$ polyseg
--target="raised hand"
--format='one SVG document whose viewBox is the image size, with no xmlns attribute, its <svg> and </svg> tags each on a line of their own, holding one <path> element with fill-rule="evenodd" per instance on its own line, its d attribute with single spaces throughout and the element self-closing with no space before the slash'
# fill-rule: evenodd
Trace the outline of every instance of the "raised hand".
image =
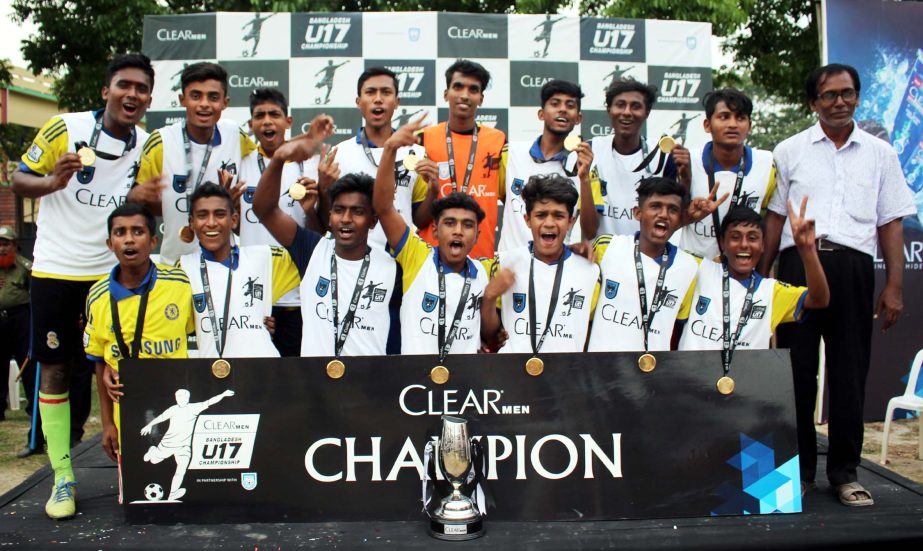
<svg viewBox="0 0 923 551">
<path fill-rule="evenodd" d="M 592 164 L 594 156 L 593 155 L 591 145 L 587 142 L 581 142 L 575 151 L 577 152 L 577 170 L 579 178 L 583 180 L 589 177 L 590 168 Z"/>
<path fill-rule="evenodd" d="M 341 173 L 339 165 L 336 161 L 337 152 L 337 148 L 324 145 L 321 150 L 321 155 L 318 166 L 319 184 L 319 188 L 321 192 L 326 193 L 332 183 L 339 179 Z"/>
<path fill-rule="evenodd" d="M 309 128 L 306 134 L 310 138 L 318 141 L 322 141 L 332 135 L 335 127 L 333 118 L 325 113 L 315 116 L 309 124 Z"/>
<path fill-rule="evenodd" d="M 729 192 L 723 194 L 721 198 L 717 200 L 715 199 L 719 186 L 717 182 L 706 198 L 699 197 L 695 198 L 691 201 L 687 210 L 687 216 L 690 222 L 698 222 L 715 212 L 730 196 Z"/>
<path fill-rule="evenodd" d="M 811 249 L 815 247 L 816 234 L 815 229 L 815 220 L 806 218 L 805 214 L 808 200 L 807 194 L 803 199 L 800 208 L 800 213 L 797 217 L 790 199 L 787 203 L 788 215 L 794 245 L 800 249 L 806 248 Z"/>
<path fill-rule="evenodd" d="M 414 145 L 418 143 L 418 138 L 419 132 L 426 126 L 424 122 L 428 115 L 428 112 L 424 112 L 416 118 L 392 133 L 391 137 L 387 140 L 385 145 L 390 145 L 396 148 Z"/>
</svg>

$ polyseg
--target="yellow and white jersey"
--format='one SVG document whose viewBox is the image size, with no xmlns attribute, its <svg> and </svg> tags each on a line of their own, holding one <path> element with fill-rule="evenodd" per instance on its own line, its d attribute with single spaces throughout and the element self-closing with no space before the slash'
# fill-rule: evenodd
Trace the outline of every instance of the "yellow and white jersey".
<svg viewBox="0 0 923 551">
<path fill-rule="evenodd" d="M 240 246 L 261 245 L 280 245 L 259 221 L 252 209 L 253 198 L 261 177 L 258 159 L 262 157 L 264 169 L 269 165 L 270 159 L 263 154 L 261 149 L 253 151 L 242 159 L 238 180 L 246 183 L 247 187 L 241 198 L 239 240 Z M 305 213 L 300 203 L 290 197 L 288 191 L 291 185 L 295 183 L 303 176 L 317 181 L 319 156 L 315 156 L 303 163 L 286 163 L 283 168 L 280 190 L 279 206 L 282 211 L 292 217 L 299 226 L 304 227 Z M 300 296 L 298 287 L 279 299 L 277 306 L 294 307 L 300 306 Z"/>
<path fill-rule="evenodd" d="M 164 227 L 160 254 L 164 263 L 173 264 L 182 255 L 194 252 L 199 248 L 197 242 L 183 243 L 179 238 L 179 229 L 188 224 L 189 208 L 188 199 L 199 176 L 207 146 L 190 140 L 191 147 L 192 167 L 187 167 L 183 135 L 185 121 L 180 121 L 152 133 L 143 147 L 139 170 L 135 182 L 140 185 L 155 175 L 162 175 L 164 187 L 161 198 Z M 257 148 L 254 143 L 241 131 L 236 122 L 223 119 L 218 121 L 213 140 L 213 148 L 201 182 L 219 183 L 219 170 L 226 170 L 233 175 L 238 175 L 242 158 Z M 186 174 L 191 170 L 188 182 Z"/>
<path fill-rule="evenodd" d="M 738 204 L 758 212 L 765 208 L 775 188 L 775 170 L 771 151 L 755 150 L 746 145 L 744 156 L 745 169 Z M 712 216 L 708 216 L 702 220 L 681 228 L 679 245 L 683 249 L 701 258 L 713 259 L 720 254 L 717 242 L 718 229 L 714 225 Z M 692 177 L 690 189 L 690 197 L 707 197 L 710 193 L 707 169 L 711 153 L 712 145 L 710 141 L 704 149 L 690 148 L 690 166 Z M 727 193 L 733 195 L 739 166 L 726 171 L 716 164 L 715 181 L 718 185 L 716 199 Z M 717 209 L 720 219 L 724 218 L 731 206 L 731 196 Z"/>
<path fill-rule="evenodd" d="M 753 275 L 757 278 L 753 295 L 750 317 L 737 342 L 737 349 L 768 349 L 771 336 L 779 324 L 801 320 L 803 313 L 803 305 L 808 288 L 788 285 L 771 278 L 763 278 L 758 274 Z M 705 259 L 700 263 L 691 310 L 679 343 L 679 350 L 721 350 L 723 346 L 722 264 Z M 730 278 L 730 330 L 732 335 L 737 329 L 749 281 L 740 281 Z"/>
<path fill-rule="evenodd" d="M 397 280 L 397 264 L 384 250 L 371 247 L 369 267 L 351 327 L 341 352 L 341 356 L 385 355 L 391 320 L 389 308 Z M 334 253 L 334 238 L 322 238 L 314 249 L 303 276 L 301 286 L 303 329 L 301 356 L 306 357 L 333 357 L 335 338 L 331 300 L 331 258 Z M 337 290 L 339 323 L 342 328 L 359 275 L 363 259 L 347 260 L 337 257 Z"/>
<path fill-rule="evenodd" d="M 401 241 L 392 253 L 402 269 L 403 285 L 403 299 L 400 311 L 401 327 L 401 354 L 438 354 L 439 292 L 439 263 L 438 248 L 430 246 L 408 228 Z M 466 269 L 471 278 L 470 288 L 455 338 L 449 350 L 450 354 L 473 354 L 478 352 L 480 341 L 480 308 L 485 288 L 489 280 L 485 266 L 469 258 Z M 445 311 L 445 334 L 448 338 L 464 285 L 465 273 L 454 272 L 444 266 L 446 304 Z"/>
<path fill-rule="evenodd" d="M 599 290 L 599 266 L 565 248 L 563 258 L 564 264 L 559 295 L 548 333 L 539 352 L 584 352 L 591 315 L 596 306 Z M 511 269 L 516 275 L 515 283 L 501 296 L 501 321 L 510 338 L 499 351 L 511 353 L 532 353 L 529 324 L 529 275 L 532 256 L 531 242 L 526 246 L 508 251 L 502 251 L 490 265 L 492 275 L 501 269 Z M 550 265 L 536 259 L 534 273 L 536 297 L 536 342 L 540 339 L 547 320 L 557 263 Z"/>
<path fill-rule="evenodd" d="M 429 188 L 422 179 L 418 180 L 416 172 L 407 170 L 402 163 L 404 158 L 412 152 L 420 159 L 424 158 L 425 150 L 422 146 L 414 145 L 399 148 L 394 162 L 396 167 L 394 206 L 408 226 L 415 229 L 412 216 L 412 205 L 425 201 Z M 371 146 L 368 151 L 375 163 L 369 161 L 358 134 L 337 144 L 335 161 L 339 164 L 341 174 L 356 173 L 376 177 L 383 150 L 381 147 Z M 380 223 L 368 233 L 368 243 L 372 248 L 384 249 L 387 245 L 386 237 Z"/>
<path fill-rule="evenodd" d="M 634 236 L 621 235 L 617 236 L 603 235 L 593 241 L 594 252 L 601 271 L 602 291 L 594 313 L 588 351 L 644 351 L 644 343 L 638 281 L 634 258 Z M 654 318 L 648 334 L 648 349 L 652 351 L 669 351 L 675 322 L 688 316 L 698 265 L 694 257 L 668 244 L 669 255 L 662 293 L 663 301 Z M 652 258 L 641 254 L 648 308 L 650 312 L 660 268 L 661 257 Z"/>
<path fill-rule="evenodd" d="M 526 209 L 520 193 L 532 175 L 558 174 L 568 179 L 578 192 L 579 197 L 580 181 L 576 173 L 577 153 L 564 150 L 551 159 L 544 160 L 539 146 L 539 139 L 533 142 L 519 142 L 509 144 L 505 186 L 505 203 L 503 211 L 503 220 L 498 248 L 499 252 L 527 245 L 534 238 L 524 219 Z M 567 242 L 579 241 L 581 237 L 579 222 L 576 222 L 568 235 Z M 591 188 L 597 188 L 599 184 L 591 181 Z M 568 175 L 564 168 L 574 173 L 573 177 Z M 579 212 L 579 198 L 574 212 Z M 596 207 L 603 207 L 601 201 Z"/>
<path fill-rule="evenodd" d="M 113 269 L 109 277 L 102 279 L 92 286 L 88 294 L 86 311 L 87 319 L 84 337 L 84 344 L 87 357 L 95 361 L 102 361 L 117 370 L 121 356 L 114 330 L 110 304 L 113 299 L 117 302 L 120 323 L 125 344 L 131 348 L 137 325 L 137 318 L 142 293 L 148 284 L 152 285 L 148 297 L 138 358 L 187 358 L 187 335 L 194 331 L 192 291 L 189 280 L 181 269 L 155 264 L 138 289 L 127 289 L 116 281 L 118 266 Z"/>
<path fill-rule="evenodd" d="M 272 305 L 283 295 L 298 286 L 300 280 L 298 271 L 287 251 L 280 247 L 257 245 L 248 247 L 234 248 L 231 257 L 223 262 L 214 261 L 210 252 L 201 249 L 181 257 L 179 264 L 188 276 L 192 286 L 198 358 L 217 358 L 218 354 L 209 313 L 200 270 L 200 258 L 204 254 L 206 267 L 215 314 L 218 319 L 223 318 L 228 279 L 228 270 L 233 268 L 225 345 L 222 357 L 280 357 L 264 324 L 264 317 L 271 315 Z"/>
<path fill-rule="evenodd" d="M 143 144 L 149 135 L 142 129 L 136 126 L 134 136 L 129 143 L 111 136 L 104 130 L 100 132 L 96 150 L 119 158 L 115 160 L 107 160 L 98 155 L 93 165 L 75 173 L 65 188 L 42 197 L 37 220 L 37 234 L 34 249 L 33 275 L 37 277 L 51 277 L 60 279 L 94 281 L 106 275 L 116 262 L 114 255 L 107 248 L 106 220 L 110 212 L 125 201 L 136 171 Z M 20 169 L 40 175 L 52 174 L 58 159 L 67 152 L 76 152 L 75 143 L 89 142 L 96 122 L 95 113 L 88 111 L 79 113 L 68 113 L 55 116 L 43 126 L 22 158 Z"/>
<path fill-rule="evenodd" d="M 632 235 L 639 230 L 639 223 L 635 218 L 632 210 L 637 204 L 637 187 L 642 177 L 663 175 L 659 173 L 650 173 L 646 170 L 634 171 L 644 159 L 643 151 L 651 151 L 649 146 L 629 155 L 621 155 L 612 147 L 613 135 L 595 137 L 590 141 L 594 157 L 591 178 L 597 182 L 594 188 L 594 202 L 598 205 L 597 209 L 600 217 L 597 235 Z M 657 156 L 649 165 L 656 169 Z M 641 140 L 646 141 L 642 135 Z"/>
</svg>

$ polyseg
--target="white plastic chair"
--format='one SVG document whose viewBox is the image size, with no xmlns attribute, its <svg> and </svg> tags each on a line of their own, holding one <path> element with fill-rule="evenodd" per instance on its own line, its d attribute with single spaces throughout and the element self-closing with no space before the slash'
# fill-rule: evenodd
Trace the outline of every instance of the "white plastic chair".
<svg viewBox="0 0 923 551">
<path fill-rule="evenodd" d="M 19 389 L 20 387 L 20 383 L 17 379 L 19 367 L 15 360 L 11 359 L 9 363 L 8 378 L 8 385 L 9 405 L 11 410 L 19 410 L 21 401 Z"/>
<path fill-rule="evenodd" d="M 920 429 L 918 457 L 923 459 L 923 399 L 915 394 L 916 387 L 923 362 L 923 348 L 916 355 L 913 362 L 904 395 L 890 398 L 887 408 L 882 438 L 882 452 L 880 464 L 884 465 L 887 461 L 887 442 L 893 413 L 896 408 L 917 411 L 920 423 Z"/>
</svg>

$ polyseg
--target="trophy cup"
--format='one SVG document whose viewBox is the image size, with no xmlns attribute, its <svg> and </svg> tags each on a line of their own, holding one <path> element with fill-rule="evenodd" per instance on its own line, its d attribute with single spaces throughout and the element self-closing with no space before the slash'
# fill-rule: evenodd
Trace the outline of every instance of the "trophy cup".
<svg viewBox="0 0 923 551">
<path fill-rule="evenodd" d="M 443 476 L 451 483 L 453 490 L 451 495 L 443 499 L 431 517 L 430 532 L 434 538 L 446 540 L 466 540 L 478 538 L 483 535 L 483 525 L 481 515 L 475 503 L 467 496 L 461 493 L 460 488 L 467 478 L 472 463 L 471 444 L 468 433 L 467 423 L 466 419 L 449 416 L 442 416 L 442 431 L 437 452 Z"/>
</svg>

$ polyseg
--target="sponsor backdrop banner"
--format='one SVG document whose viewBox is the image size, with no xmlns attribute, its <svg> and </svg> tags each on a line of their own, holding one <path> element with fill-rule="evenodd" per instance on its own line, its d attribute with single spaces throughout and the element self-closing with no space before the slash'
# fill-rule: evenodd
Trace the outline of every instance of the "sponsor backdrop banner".
<svg viewBox="0 0 923 551">
<path fill-rule="evenodd" d="M 545 372 L 536 378 L 524 373 L 525 354 L 449 356 L 450 380 L 442 386 L 430 382 L 429 373 L 438 360 L 433 356 L 347 358 L 345 377 L 334 381 L 325 376 L 326 359 L 232 360 L 230 375 L 222 380 L 212 376 L 210 360 L 123 361 L 121 377 L 126 393 L 121 405 L 123 504 L 132 523 L 196 518 L 198 522 L 270 520 L 422 520 L 421 486 L 424 444 L 440 430 L 442 414 L 463 415 L 485 451 L 487 487 L 494 500 L 488 520 L 581 520 L 801 512 L 799 473 L 789 359 L 786 351 L 738 351 L 732 371 L 737 390 L 727 397 L 717 392 L 715 383 L 721 375 L 720 352 L 659 353 L 656 370 L 645 374 L 637 368 L 638 354 L 544 354 Z"/>
<path fill-rule="evenodd" d="M 826 0 L 826 59 L 830 62 L 847 63 L 857 68 L 861 83 L 860 103 L 854 115 L 861 128 L 892 144 L 898 154 L 907 183 L 914 195 L 918 215 L 904 220 L 905 245 L 904 250 L 905 267 L 903 291 L 904 315 L 902 320 L 885 334 L 880 333 L 876 321 L 865 405 L 865 419 L 882 420 L 890 397 L 902 394 L 906 387 L 912 358 L 921 346 L 920 333 L 921 307 L 923 303 L 923 171 L 923 39 L 918 22 L 923 21 L 923 4 L 916 2 L 897 2 L 842 0 Z M 876 257 L 876 297 L 884 286 L 885 278 L 884 262 Z M 923 377 L 915 390 L 923 398 Z M 897 417 L 910 416 L 909 412 L 898 410 Z"/>
<path fill-rule="evenodd" d="M 297 132 L 317 112 L 332 113 L 344 138 L 362 123 L 355 106 L 357 76 L 369 65 L 385 65 L 399 74 L 401 106 L 395 113 L 394 125 L 400 125 L 422 110 L 428 111 L 430 123 L 443 119 L 444 71 L 457 57 L 465 57 L 482 63 L 492 73 L 479 122 L 505 130 L 511 141 L 533 141 L 543 128 L 537 117 L 540 87 L 549 79 L 560 78 L 580 82 L 586 96 L 583 101 L 584 122 L 579 131 L 586 138 L 612 133 L 605 107 L 604 90 L 613 78 L 630 77 L 655 85 L 661 94 L 646 125 L 647 135 L 654 139 L 665 133 L 678 137 L 688 145 L 701 146 L 706 140 L 699 115 L 702 95 L 712 88 L 710 23 L 570 17 L 558 15 L 489 15 L 434 12 L 397 12 L 393 13 L 224 13 L 145 17 L 143 51 L 153 59 L 157 78 L 147 127 L 154 129 L 183 116 L 177 99 L 180 71 L 189 63 L 202 60 L 221 62 L 230 72 L 230 111 L 224 115 L 246 124 L 249 91 L 260 86 L 277 86 L 288 94 Z M 685 122 L 694 116 L 697 123 Z"/>
</svg>

